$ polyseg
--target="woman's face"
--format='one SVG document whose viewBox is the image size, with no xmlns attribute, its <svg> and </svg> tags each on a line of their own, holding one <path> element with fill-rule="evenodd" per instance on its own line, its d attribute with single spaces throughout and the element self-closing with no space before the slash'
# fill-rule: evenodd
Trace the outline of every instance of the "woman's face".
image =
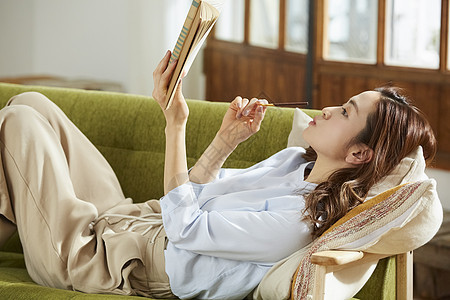
<svg viewBox="0 0 450 300">
<path fill-rule="evenodd" d="M 375 91 L 367 91 L 353 97 L 346 103 L 341 106 L 323 108 L 321 116 L 316 116 L 303 133 L 303 137 L 308 144 L 314 149 L 319 157 L 326 157 L 329 159 L 343 161 L 349 150 L 349 143 L 365 128 L 367 117 L 371 112 L 375 110 L 375 105 L 380 98 L 380 93 Z"/>
</svg>

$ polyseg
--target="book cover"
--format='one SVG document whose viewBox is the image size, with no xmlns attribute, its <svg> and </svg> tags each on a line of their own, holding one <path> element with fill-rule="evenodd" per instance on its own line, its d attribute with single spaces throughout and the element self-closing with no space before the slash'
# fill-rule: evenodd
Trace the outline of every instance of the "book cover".
<svg viewBox="0 0 450 300">
<path fill-rule="evenodd" d="M 170 106 L 181 77 L 183 73 L 187 74 L 196 56 L 201 48 L 218 17 L 223 4 L 223 0 L 193 0 L 173 51 L 169 61 L 178 60 L 178 62 L 173 75 L 169 84 L 166 101 L 166 108 L 167 110 Z"/>
</svg>

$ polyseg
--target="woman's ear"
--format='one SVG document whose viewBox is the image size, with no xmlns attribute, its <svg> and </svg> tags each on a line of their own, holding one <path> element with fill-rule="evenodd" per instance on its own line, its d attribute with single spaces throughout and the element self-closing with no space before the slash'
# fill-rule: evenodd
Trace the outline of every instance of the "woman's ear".
<svg viewBox="0 0 450 300">
<path fill-rule="evenodd" d="M 350 148 L 345 159 L 347 163 L 355 165 L 368 163 L 372 160 L 374 152 L 372 149 L 365 144 L 360 143 L 352 146 Z"/>
</svg>

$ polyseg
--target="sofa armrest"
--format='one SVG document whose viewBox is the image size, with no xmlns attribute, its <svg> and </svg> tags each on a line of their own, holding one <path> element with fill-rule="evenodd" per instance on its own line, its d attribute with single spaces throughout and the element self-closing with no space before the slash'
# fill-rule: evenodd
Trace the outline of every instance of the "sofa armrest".
<svg viewBox="0 0 450 300">
<path fill-rule="evenodd" d="M 333 250 L 331 251 L 324 251 L 313 254 L 311 258 L 311 262 L 317 265 L 327 266 L 340 265 L 346 264 L 355 261 L 360 260 L 364 256 L 363 252 L 359 251 L 345 251 Z"/>
<path fill-rule="evenodd" d="M 314 253 L 311 258 L 311 262 L 316 265 L 321 266 L 327 267 L 328 272 L 332 272 L 341 269 L 358 264 L 379 260 L 391 255 L 367 253 L 360 251 L 358 251 L 328 250 L 330 251 L 325 251 Z"/>
</svg>

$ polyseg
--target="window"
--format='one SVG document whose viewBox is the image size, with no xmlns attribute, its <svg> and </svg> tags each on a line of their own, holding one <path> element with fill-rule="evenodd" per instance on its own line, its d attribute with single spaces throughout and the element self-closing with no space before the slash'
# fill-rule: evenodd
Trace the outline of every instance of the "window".
<svg viewBox="0 0 450 300">
<path fill-rule="evenodd" d="M 249 41 L 252 45 L 270 48 L 278 48 L 279 18 L 279 11 L 280 4 L 279 0 L 260 0 L 256 1 L 251 1 L 250 6 L 250 37 Z"/>
<path fill-rule="evenodd" d="M 278 103 L 307 99 L 312 109 L 331 105 L 364 91 L 389 82 L 404 89 L 414 100 L 414 104 L 428 116 L 432 127 L 438 134 L 439 148 L 435 166 L 450 169 L 450 131 L 446 119 L 450 113 L 450 108 L 447 91 L 450 81 L 450 0 L 226 0 L 234 3 L 234 12 L 228 14 L 228 27 L 240 24 L 240 34 L 234 33 L 212 35 L 205 52 L 206 99 L 231 99 L 237 95 L 249 97 L 265 94 Z M 239 36 L 242 42 L 226 43 L 216 40 L 224 36 L 231 37 Z M 314 32 L 307 30 L 312 17 L 314 21 Z M 310 15 L 309 3 L 313 3 L 313 10 Z M 308 53 L 308 44 L 313 49 L 313 53 Z"/>
<path fill-rule="evenodd" d="M 376 60 L 378 1 L 372 0 L 326 0 L 328 8 L 326 12 L 325 28 L 324 58 L 329 60 L 368 63 L 375 64 Z"/>
<path fill-rule="evenodd" d="M 386 43 L 385 56 L 386 64 L 390 65 L 438 69 L 439 65 L 440 30 L 441 8 L 441 0 L 387 0 L 386 7 Z"/>
<path fill-rule="evenodd" d="M 217 39 L 235 42 L 240 43 L 244 41 L 244 22 L 245 4 L 245 0 L 227 0 L 224 4 L 219 18 L 215 27 L 215 36 Z"/>
<path fill-rule="evenodd" d="M 308 45 L 309 0 L 286 0 L 286 37 L 285 48 L 286 50 L 305 54 L 307 53 Z"/>
</svg>

